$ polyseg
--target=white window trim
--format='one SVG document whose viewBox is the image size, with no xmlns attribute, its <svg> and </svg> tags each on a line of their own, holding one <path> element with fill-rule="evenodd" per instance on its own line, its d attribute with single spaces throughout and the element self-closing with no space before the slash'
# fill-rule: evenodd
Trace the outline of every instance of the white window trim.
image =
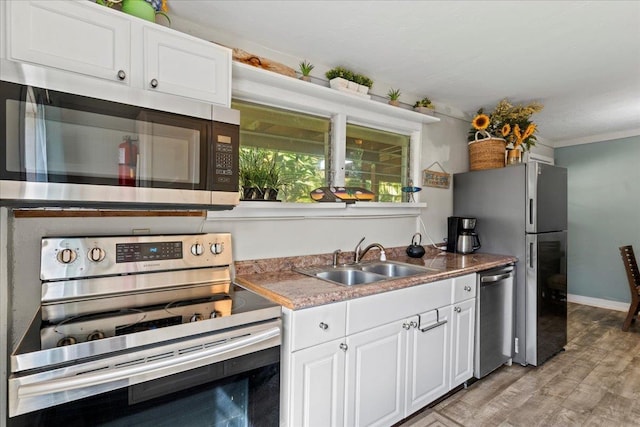
<svg viewBox="0 0 640 427">
<path fill-rule="evenodd" d="M 332 89 L 233 61 L 232 98 L 329 118 L 332 122 L 332 145 L 337 148 L 332 158 L 333 175 L 330 180 L 337 185 L 344 183 L 344 145 L 347 123 L 355 124 L 408 135 L 410 139 L 410 177 L 417 186 L 421 179 L 420 166 L 420 148 L 423 124 L 437 123 L 440 119 Z M 228 212 L 209 213 L 209 218 L 254 218 L 297 217 L 358 216 L 420 215 L 420 208 L 426 207 L 426 203 L 391 203 L 367 202 L 352 204 L 337 203 L 299 204 L 295 203 L 269 204 L 268 208 L 263 202 L 241 202 L 239 206 Z M 416 193 L 416 198 L 418 202 L 420 193 Z"/>
</svg>

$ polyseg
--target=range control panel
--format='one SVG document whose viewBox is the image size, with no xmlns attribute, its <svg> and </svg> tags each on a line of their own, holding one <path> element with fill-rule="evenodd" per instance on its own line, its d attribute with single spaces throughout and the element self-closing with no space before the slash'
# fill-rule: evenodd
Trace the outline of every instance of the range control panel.
<svg viewBox="0 0 640 427">
<path fill-rule="evenodd" d="M 178 235 L 112 236 L 78 237 L 43 237 L 41 243 L 41 260 L 40 279 L 46 281 L 124 274 L 205 267 L 227 266 L 232 264 L 231 235 L 227 233 L 200 233 L 202 234 Z"/>
</svg>

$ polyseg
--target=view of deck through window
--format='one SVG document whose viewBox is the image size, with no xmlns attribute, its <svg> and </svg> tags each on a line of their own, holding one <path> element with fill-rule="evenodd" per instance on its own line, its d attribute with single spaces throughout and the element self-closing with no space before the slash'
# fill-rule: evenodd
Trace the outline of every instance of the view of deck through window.
<svg viewBox="0 0 640 427">
<path fill-rule="evenodd" d="M 346 156 L 345 167 L 345 186 L 366 188 L 376 194 L 375 200 L 381 202 L 403 202 L 402 187 L 407 185 L 410 136 L 370 128 L 351 124 L 347 124 Z"/>
</svg>

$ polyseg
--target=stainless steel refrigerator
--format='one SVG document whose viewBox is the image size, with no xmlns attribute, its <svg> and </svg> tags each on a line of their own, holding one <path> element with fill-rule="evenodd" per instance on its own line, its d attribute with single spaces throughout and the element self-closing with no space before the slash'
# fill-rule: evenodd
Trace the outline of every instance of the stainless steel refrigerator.
<svg viewBox="0 0 640 427">
<path fill-rule="evenodd" d="M 513 362 L 523 364 L 539 365 L 564 348 L 567 338 L 567 270 L 566 266 L 567 228 L 567 169 L 537 162 L 532 162 L 503 168 L 455 174 L 453 179 L 454 197 L 454 215 L 477 218 L 476 230 L 482 244 L 481 252 L 516 255 L 519 260 L 516 266 L 515 330 Z"/>
</svg>

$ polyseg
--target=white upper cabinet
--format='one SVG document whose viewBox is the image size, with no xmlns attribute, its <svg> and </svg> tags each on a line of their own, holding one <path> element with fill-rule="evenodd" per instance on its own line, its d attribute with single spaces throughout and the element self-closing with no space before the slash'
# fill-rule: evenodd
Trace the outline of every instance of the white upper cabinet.
<svg viewBox="0 0 640 427">
<path fill-rule="evenodd" d="M 186 39 L 179 34 L 166 32 L 163 27 L 157 27 L 145 26 L 144 31 L 145 66 L 144 75 L 144 84 L 147 89 L 196 99 L 200 99 L 216 104 L 228 106 L 230 95 L 230 60 L 227 49 L 223 49 L 212 43 L 195 39 Z"/>
<path fill-rule="evenodd" d="M 9 9 L 8 18 L 9 37 L 8 58 L 15 61 L 37 64 L 103 79 L 127 83 L 131 68 L 130 40 L 131 36 L 131 21 L 124 15 L 104 14 L 102 10 L 75 2 L 51 1 L 15 1 L 6 3 Z"/>
<path fill-rule="evenodd" d="M 186 115 L 207 118 L 212 118 L 212 104 L 229 107 L 231 99 L 231 50 L 226 48 L 85 0 L 77 1 L 0 0 L 0 10 L 7 37 L 1 37 L 3 57 L 0 69 L 0 78 L 8 81 Z"/>
</svg>

